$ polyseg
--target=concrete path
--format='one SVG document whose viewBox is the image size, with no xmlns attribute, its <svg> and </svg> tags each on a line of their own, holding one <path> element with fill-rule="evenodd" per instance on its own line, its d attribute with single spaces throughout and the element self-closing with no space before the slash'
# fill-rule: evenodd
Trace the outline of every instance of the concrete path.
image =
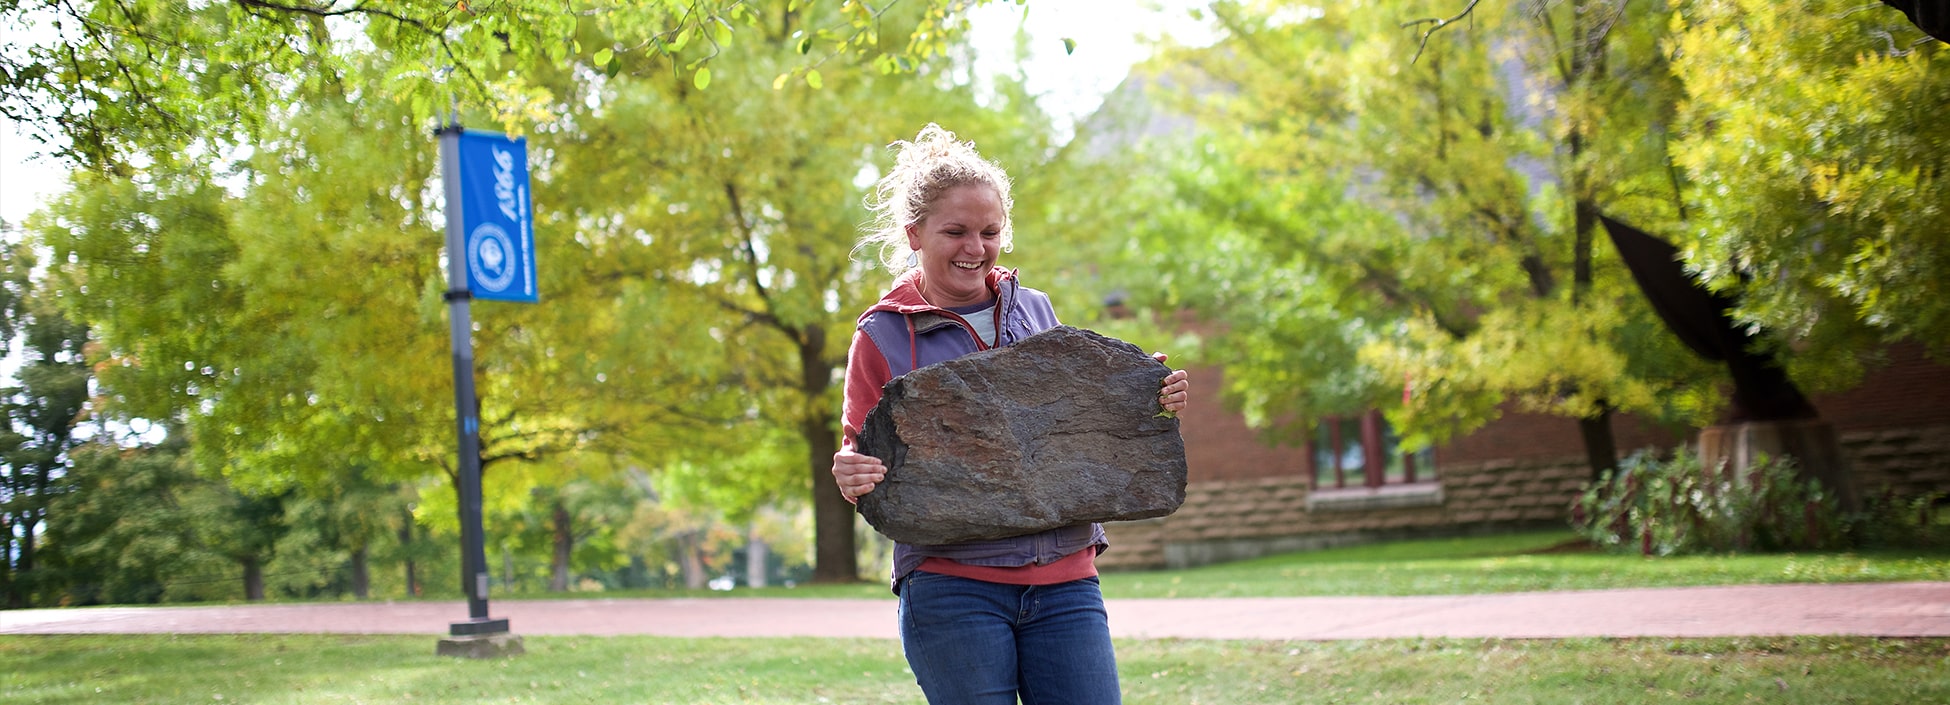
<svg viewBox="0 0 1950 705">
<path fill-rule="evenodd" d="M 1633 589 L 1451 596 L 1111 600 L 1108 604 L 1113 635 L 1120 638 L 1323 640 L 1423 637 L 1494 638 L 1778 636 L 1790 635 L 1851 635 L 1897 637 L 1950 637 L 1950 582 Z M 492 616 L 510 619 L 513 632 L 522 635 L 652 635 L 686 637 L 842 637 L 897 638 L 894 600 L 691 598 L 659 599 L 506 600 L 492 602 Z M 161 607 L 125 607 L 0 611 L 0 634 L 157 633 L 344 633 L 445 635 L 449 624 L 466 616 L 463 602 L 413 602 Z"/>
</svg>

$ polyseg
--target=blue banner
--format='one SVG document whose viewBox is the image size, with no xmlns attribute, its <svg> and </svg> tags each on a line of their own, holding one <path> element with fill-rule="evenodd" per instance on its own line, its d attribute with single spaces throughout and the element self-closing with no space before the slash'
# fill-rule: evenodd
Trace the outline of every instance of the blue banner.
<svg viewBox="0 0 1950 705">
<path fill-rule="evenodd" d="M 525 139 L 487 132 L 463 131 L 458 138 L 459 173 L 461 182 L 465 267 L 468 288 L 473 298 L 523 302 L 538 302 L 535 254 Z"/>
</svg>

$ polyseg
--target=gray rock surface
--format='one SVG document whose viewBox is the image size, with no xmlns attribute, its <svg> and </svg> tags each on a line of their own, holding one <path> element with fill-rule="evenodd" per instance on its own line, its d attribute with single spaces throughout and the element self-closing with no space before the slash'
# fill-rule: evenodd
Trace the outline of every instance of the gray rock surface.
<svg viewBox="0 0 1950 705">
<path fill-rule="evenodd" d="M 1162 415 L 1157 393 L 1169 369 L 1133 345 L 1074 327 L 1058 326 L 1012 345 L 921 368 L 887 383 L 881 402 L 869 412 L 858 440 L 859 452 L 879 458 L 888 468 L 885 481 L 860 499 L 859 509 L 873 527 L 890 538 L 910 544 L 936 544 L 1017 536 L 1078 523 L 1142 519 L 1168 515 L 1185 499 L 1187 466 L 1177 418 Z"/>
</svg>

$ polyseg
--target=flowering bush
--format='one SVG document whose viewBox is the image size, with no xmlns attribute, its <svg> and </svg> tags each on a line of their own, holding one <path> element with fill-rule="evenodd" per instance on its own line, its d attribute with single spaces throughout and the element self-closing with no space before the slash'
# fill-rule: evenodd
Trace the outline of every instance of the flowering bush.
<svg viewBox="0 0 1950 705">
<path fill-rule="evenodd" d="M 1816 482 L 1800 477 L 1791 459 L 1760 457 L 1748 468 L 1704 468 L 1697 456 L 1683 449 L 1665 461 L 1644 450 L 1623 459 L 1619 470 L 1586 487 L 1572 508 L 1573 526 L 1596 545 L 1617 551 L 1635 550 L 1646 555 L 1739 551 L 1780 551 L 1831 548 L 1844 544 L 1848 533 L 1833 495 Z"/>
</svg>

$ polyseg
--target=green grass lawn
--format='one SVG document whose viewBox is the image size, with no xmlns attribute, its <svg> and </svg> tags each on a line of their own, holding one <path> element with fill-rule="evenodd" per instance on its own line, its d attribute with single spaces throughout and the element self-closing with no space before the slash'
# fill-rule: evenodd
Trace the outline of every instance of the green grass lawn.
<svg viewBox="0 0 1950 705">
<path fill-rule="evenodd" d="M 0 636 L 0 703 L 922 703 L 895 641 L 856 639 L 683 639 L 648 637 L 529 637 L 523 658 L 471 662 L 434 656 L 431 636 Z M 1950 703 L 1950 640 L 1808 637 L 1755 639 L 1403 640 L 1300 642 L 1119 640 L 1118 649 L 1126 703 L 1646 703 Z M 1402 542 L 1286 555 L 1188 570 L 1106 574 L 1103 583 L 1110 598 L 1342 595 L 1403 595 L 1758 583 L 1950 580 L 1950 549 L 1885 553 L 1648 558 L 1567 550 L 1568 531 Z M 565 597 L 692 596 L 892 597 L 881 582 L 852 585 L 703 592 L 571 593 Z"/>
<path fill-rule="evenodd" d="M 1918 581 L 1950 581 L 1950 546 L 1932 551 L 1658 557 L 1603 553 L 1572 547 L 1574 534 L 1564 531 L 1389 543 L 1281 555 L 1185 570 L 1109 573 L 1102 580 L 1107 598 L 1290 596 L 1364 596 L 1468 594 L 1526 591 L 1751 584 Z"/>
<path fill-rule="evenodd" d="M 1621 588 L 1786 583 L 1950 581 L 1950 549 L 1879 552 L 1650 557 L 1605 553 L 1577 547 L 1570 531 L 1545 531 L 1478 537 L 1395 542 L 1289 554 L 1183 570 L 1105 573 L 1101 582 L 1109 598 L 1429 595 Z M 748 597 L 893 598 L 882 580 L 850 585 L 815 585 L 722 591 L 654 590 L 504 595 L 500 599 L 553 599 L 595 597 Z"/>
<path fill-rule="evenodd" d="M 1103 590 L 1109 598 L 1438 595 L 1528 591 L 1787 583 L 1950 581 L 1950 548 L 1881 552 L 1737 555 L 1645 558 L 1637 555 L 1602 553 L 1572 546 L 1575 536 L 1569 530 L 1395 542 L 1277 555 L 1251 560 L 1173 571 L 1109 572 L 1102 576 Z M 727 591 L 654 589 L 551 593 L 493 593 L 494 600 L 618 598 L 732 598 L 759 597 L 893 599 L 883 576 L 855 584 L 735 589 Z M 456 593 L 422 599 L 461 600 Z"/>
<path fill-rule="evenodd" d="M 792 703 L 921 703 L 894 640 L 782 639 L 680 639 L 645 637 L 529 637 L 527 655 L 507 660 L 471 661 L 434 656 L 432 636 L 0 636 L 0 703 Z M 1883 640 L 1859 638 L 1772 638 L 1768 639 L 1503 641 L 1497 640 L 1404 640 L 1331 642 L 1119 641 L 1118 648 L 1126 703 L 1723 703 L 1950 703 L 1950 640 Z"/>
</svg>

